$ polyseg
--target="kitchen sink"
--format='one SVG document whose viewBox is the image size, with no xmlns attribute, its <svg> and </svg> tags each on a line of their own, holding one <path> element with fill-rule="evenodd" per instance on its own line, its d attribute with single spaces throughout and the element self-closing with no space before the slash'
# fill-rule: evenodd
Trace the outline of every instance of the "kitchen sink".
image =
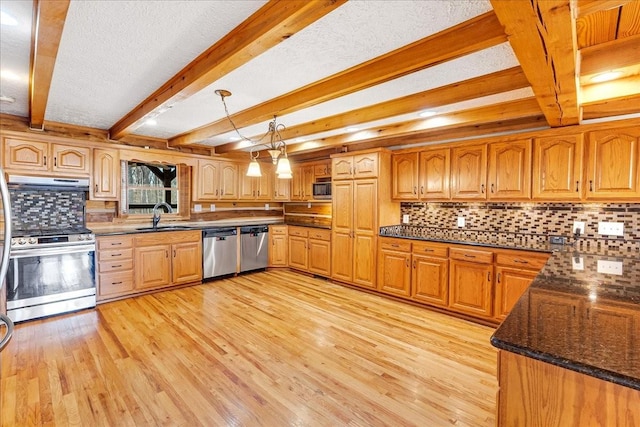
<svg viewBox="0 0 640 427">
<path fill-rule="evenodd" d="M 136 231 L 168 231 L 183 230 L 187 230 L 194 229 L 194 227 L 188 226 L 169 225 L 167 226 L 158 226 L 158 227 L 154 229 L 153 227 L 146 227 L 136 228 Z"/>
</svg>

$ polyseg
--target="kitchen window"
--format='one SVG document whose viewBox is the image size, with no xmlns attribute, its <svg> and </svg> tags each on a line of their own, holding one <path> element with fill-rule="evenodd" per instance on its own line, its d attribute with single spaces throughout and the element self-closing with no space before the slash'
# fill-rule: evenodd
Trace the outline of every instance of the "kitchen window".
<svg viewBox="0 0 640 427">
<path fill-rule="evenodd" d="M 185 194 L 188 198 L 189 174 L 189 168 L 185 165 L 180 165 L 132 161 L 122 161 L 122 175 L 121 214 L 129 216 L 152 216 L 153 208 L 157 203 L 166 202 L 172 207 L 174 216 L 188 216 L 189 201 L 185 199 Z"/>
</svg>

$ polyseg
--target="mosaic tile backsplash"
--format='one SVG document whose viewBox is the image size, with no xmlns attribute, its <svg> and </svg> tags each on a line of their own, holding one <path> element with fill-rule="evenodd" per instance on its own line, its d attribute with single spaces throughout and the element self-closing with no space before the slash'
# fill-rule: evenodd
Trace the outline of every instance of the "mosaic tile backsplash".
<svg viewBox="0 0 640 427">
<path fill-rule="evenodd" d="M 80 228 L 84 226 L 85 193 L 80 191 L 62 191 L 22 189 L 10 189 L 12 224 L 14 230 L 39 230 Z"/>
<path fill-rule="evenodd" d="M 442 233 L 472 235 L 479 237 L 496 233 L 523 236 L 532 241 L 547 241 L 549 236 L 565 236 L 569 242 L 573 242 L 573 221 L 582 221 L 586 223 L 585 233 L 577 240 L 578 249 L 606 248 L 617 249 L 634 252 L 640 251 L 640 203 L 565 204 L 561 203 L 454 203 L 450 202 L 436 203 L 405 203 L 401 203 L 401 215 L 409 215 L 409 225 L 423 227 Z M 598 234 L 598 222 L 624 222 L 624 236 L 606 236 Z M 458 217 L 465 217 L 465 227 L 457 227 Z"/>
</svg>

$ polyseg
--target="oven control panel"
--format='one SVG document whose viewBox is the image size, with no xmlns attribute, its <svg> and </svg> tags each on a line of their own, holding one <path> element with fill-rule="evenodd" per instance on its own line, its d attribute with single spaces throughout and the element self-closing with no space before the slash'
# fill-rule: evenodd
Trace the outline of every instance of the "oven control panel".
<svg viewBox="0 0 640 427">
<path fill-rule="evenodd" d="M 95 241 L 95 235 L 90 233 L 91 234 L 79 234 L 63 235 L 31 237 L 16 237 L 11 239 L 11 248 L 20 248 L 24 247 L 27 248 L 53 246 L 65 246 L 73 244 L 94 243 Z"/>
</svg>

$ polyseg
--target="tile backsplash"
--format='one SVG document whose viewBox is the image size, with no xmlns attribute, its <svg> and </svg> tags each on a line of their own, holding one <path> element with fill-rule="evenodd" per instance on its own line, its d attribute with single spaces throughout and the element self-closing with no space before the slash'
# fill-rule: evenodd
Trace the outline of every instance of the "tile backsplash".
<svg viewBox="0 0 640 427">
<path fill-rule="evenodd" d="M 13 230 L 40 230 L 80 228 L 84 226 L 85 193 L 80 191 L 43 190 L 39 189 L 10 189 L 12 224 Z"/>
<path fill-rule="evenodd" d="M 449 202 L 411 203 L 403 202 L 401 206 L 401 216 L 409 215 L 409 224 L 415 226 L 471 232 L 476 232 L 521 234 L 541 239 L 554 235 L 573 238 L 573 221 L 585 222 L 585 232 L 578 241 L 579 246 L 603 245 L 608 246 L 623 246 L 629 248 L 640 248 L 640 203 L 618 203 L 582 204 L 560 203 L 499 203 L 479 202 L 457 203 Z M 598 222 L 624 222 L 624 236 L 607 236 L 598 234 Z M 458 227 L 458 217 L 464 217 L 465 227 Z"/>
</svg>

